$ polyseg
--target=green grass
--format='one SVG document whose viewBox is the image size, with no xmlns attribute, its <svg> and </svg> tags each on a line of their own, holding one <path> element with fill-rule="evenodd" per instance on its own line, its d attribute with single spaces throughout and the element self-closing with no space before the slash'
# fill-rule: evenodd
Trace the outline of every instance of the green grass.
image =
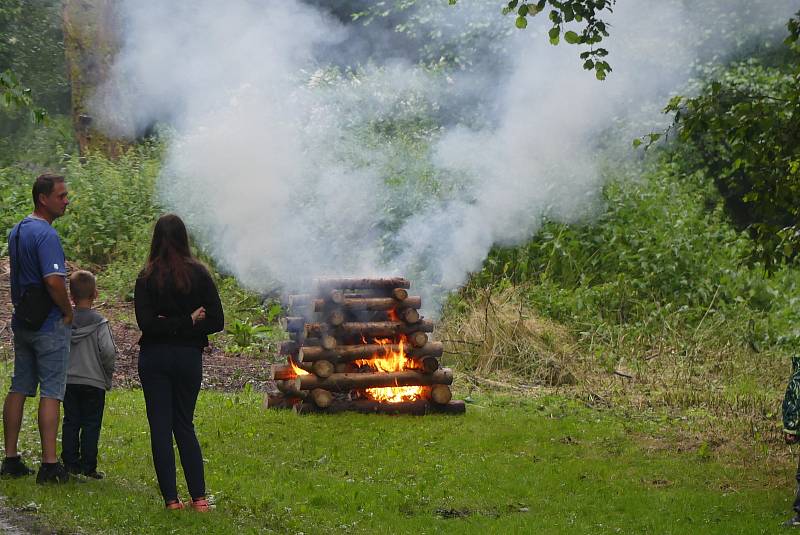
<svg viewBox="0 0 800 535">
<path fill-rule="evenodd" d="M 149 453 L 149 439 L 141 391 L 119 390 L 109 395 L 101 444 L 101 467 L 109 476 L 103 481 L 42 488 L 31 479 L 3 481 L 3 493 L 14 506 L 37 504 L 40 521 L 63 532 L 124 533 L 372 533 L 774 533 L 790 507 L 792 460 L 758 445 L 723 456 L 705 442 L 693 446 L 680 439 L 686 420 L 646 415 L 627 416 L 589 409 L 556 397 L 533 399 L 478 397 L 464 417 L 297 416 L 290 412 L 261 410 L 261 396 L 251 392 L 232 394 L 202 392 L 195 419 L 205 458 L 208 488 L 218 504 L 214 513 L 202 517 L 187 511 L 170 514 L 162 510 Z M 28 405 L 21 445 L 30 459 L 38 450 L 32 403 Z M 3 364 L 3 382 L 7 381 L 11 365 Z M 179 473 L 179 490 L 186 493 Z"/>
</svg>

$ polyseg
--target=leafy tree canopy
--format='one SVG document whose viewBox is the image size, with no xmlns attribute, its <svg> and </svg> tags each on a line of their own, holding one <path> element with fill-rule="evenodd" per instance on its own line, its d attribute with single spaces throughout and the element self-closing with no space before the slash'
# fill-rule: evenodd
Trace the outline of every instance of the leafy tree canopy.
<svg viewBox="0 0 800 535">
<path fill-rule="evenodd" d="M 675 114 L 672 128 L 677 130 L 678 137 L 695 152 L 689 167 L 703 172 L 713 180 L 721 194 L 727 211 L 735 225 L 750 232 L 755 244 L 754 257 L 770 267 L 800 259 L 800 127 L 800 11 L 788 23 L 789 35 L 784 42 L 795 58 L 787 67 L 764 67 L 755 60 L 738 64 L 707 82 L 698 97 L 677 96 L 671 99 L 664 112 Z M 634 142 L 634 146 L 657 141 L 664 133 L 654 133 Z"/>
<path fill-rule="evenodd" d="M 548 37 L 551 44 L 558 45 L 562 37 L 568 44 L 584 45 L 590 47 L 579 55 L 584 61 L 583 68 L 589 70 L 594 70 L 596 77 L 602 81 L 612 69 L 605 59 L 609 52 L 604 48 L 597 46 L 608 34 L 607 25 L 601 18 L 604 13 L 610 13 L 616 0 L 511 0 L 501 9 L 504 15 L 514 14 L 516 28 L 525 29 L 528 25 L 528 19 L 546 13 L 551 27 L 548 32 Z M 566 27 L 571 23 L 578 23 L 578 32 Z M 457 4 L 457 0 L 448 0 L 451 5 Z"/>
</svg>

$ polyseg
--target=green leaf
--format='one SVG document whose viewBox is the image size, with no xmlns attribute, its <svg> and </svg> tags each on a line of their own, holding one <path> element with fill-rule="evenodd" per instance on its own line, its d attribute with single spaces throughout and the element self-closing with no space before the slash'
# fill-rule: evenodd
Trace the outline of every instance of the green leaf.
<svg viewBox="0 0 800 535">
<path fill-rule="evenodd" d="M 523 5 L 519 7 L 518 14 L 519 16 L 524 17 L 528 14 L 529 8 L 527 4 L 523 4 Z"/>
<path fill-rule="evenodd" d="M 521 29 L 525 29 L 527 26 L 527 21 L 526 17 L 522 16 L 518 16 L 515 23 L 517 28 Z"/>
<path fill-rule="evenodd" d="M 570 44 L 576 44 L 580 42 L 580 37 L 576 32 L 572 31 L 567 31 L 564 35 L 564 39 Z"/>
<path fill-rule="evenodd" d="M 551 44 L 556 45 L 559 43 L 560 27 L 556 26 L 555 26 L 550 29 L 548 33 L 550 42 Z"/>
</svg>

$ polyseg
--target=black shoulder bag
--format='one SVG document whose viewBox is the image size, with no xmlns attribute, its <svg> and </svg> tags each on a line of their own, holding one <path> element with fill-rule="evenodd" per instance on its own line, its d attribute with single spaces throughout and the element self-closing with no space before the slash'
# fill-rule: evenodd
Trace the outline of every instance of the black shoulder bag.
<svg viewBox="0 0 800 535">
<path fill-rule="evenodd" d="M 17 286 L 21 294 L 19 302 L 15 304 L 14 309 L 15 319 L 19 322 L 21 326 L 29 330 L 38 331 L 44 323 L 53 307 L 54 303 L 47 290 L 43 285 L 34 285 L 23 288 L 19 280 L 21 270 L 20 255 L 19 236 L 22 226 L 22 221 L 17 228 L 17 232 L 15 238 L 16 260 L 16 269 L 13 270 Z"/>
</svg>

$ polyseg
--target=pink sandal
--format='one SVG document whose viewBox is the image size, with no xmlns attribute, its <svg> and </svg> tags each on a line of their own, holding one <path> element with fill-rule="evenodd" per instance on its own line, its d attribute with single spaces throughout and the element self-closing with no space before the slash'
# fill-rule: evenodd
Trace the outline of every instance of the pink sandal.
<svg viewBox="0 0 800 535">
<path fill-rule="evenodd" d="M 191 506 L 194 511 L 199 512 L 210 512 L 210 504 L 204 496 L 200 498 L 191 500 Z"/>
<path fill-rule="evenodd" d="M 184 509 L 184 505 L 178 498 L 177 500 L 166 503 L 166 509 L 169 510 L 179 510 Z"/>
</svg>

